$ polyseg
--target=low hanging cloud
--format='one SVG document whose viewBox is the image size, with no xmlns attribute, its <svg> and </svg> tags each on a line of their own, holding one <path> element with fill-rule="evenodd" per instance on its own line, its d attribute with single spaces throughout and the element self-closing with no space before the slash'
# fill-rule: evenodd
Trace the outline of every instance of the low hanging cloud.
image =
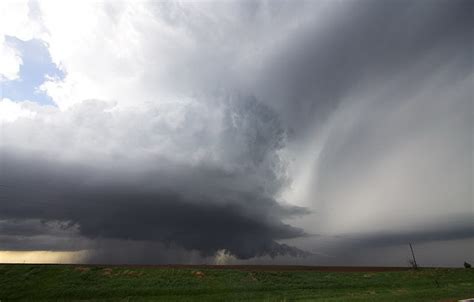
<svg viewBox="0 0 474 302">
<path fill-rule="evenodd" d="M 305 236 L 304 231 L 286 224 L 282 220 L 308 213 L 304 208 L 281 205 L 274 200 L 271 194 L 283 179 L 277 173 L 282 164 L 278 160 L 277 151 L 283 147 L 285 137 L 276 115 L 253 97 L 230 99 L 227 104 L 216 109 L 207 108 L 219 117 L 214 120 L 205 120 L 191 113 L 201 113 L 185 107 L 170 121 L 148 117 L 146 112 L 106 112 L 99 101 L 91 101 L 66 113 L 43 112 L 30 119 L 19 120 L 13 124 L 6 124 L 2 157 L 2 173 L 0 177 L 2 201 L 0 211 L 6 229 L 17 227 L 15 236 L 28 235 L 28 228 L 7 221 L 39 219 L 48 222 L 60 221 L 66 230 L 72 228 L 77 236 L 92 239 L 112 239 L 157 242 L 199 252 L 203 256 L 213 256 L 218 250 L 225 249 L 237 257 L 244 259 L 257 256 L 286 254 L 303 255 L 302 251 L 276 242 L 277 240 Z M 180 118 L 185 125 L 216 122 L 214 133 L 201 133 L 199 128 L 181 128 Z M 148 143 L 156 139 L 154 130 L 159 124 L 168 141 L 162 146 Z M 38 149 L 35 153 L 9 149 L 29 139 L 29 150 Z M 143 122 L 138 129 L 129 128 L 130 123 L 124 121 L 131 116 Z M 110 143 L 117 143 L 117 136 L 121 139 L 126 150 L 108 149 Z M 63 123 L 76 123 L 77 133 L 71 133 L 72 126 Z M 10 135 L 9 126 L 16 126 L 15 136 Z M 62 136 L 64 129 L 68 129 L 67 136 Z M 30 137 L 34 131 L 39 135 L 34 138 Z M 104 148 L 97 151 L 97 142 Z"/>
</svg>

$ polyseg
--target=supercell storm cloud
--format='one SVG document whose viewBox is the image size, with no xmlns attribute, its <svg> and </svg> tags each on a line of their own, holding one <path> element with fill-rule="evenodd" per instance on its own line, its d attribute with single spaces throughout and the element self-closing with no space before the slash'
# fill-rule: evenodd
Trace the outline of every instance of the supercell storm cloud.
<svg viewBox="0 0 474 302">
<path fill-rule="evenodd" d="M 2 86 L 0 106 L 0 251 L 25 251 L 85 252 L 85 256 L 72 261 L 150 263 L 201 263 L 223 253 L 232 261 L 325 264 L 406 264 L 404 246 L 413 241 L 428 265 L 457 265 L 461 256 L 467 259 L 474 248 L 473 169 L 473 3 L 469 1 L 356 1 L 138 1 L 7 1 L 0 3 L 0 82 Z"/>
</svg>

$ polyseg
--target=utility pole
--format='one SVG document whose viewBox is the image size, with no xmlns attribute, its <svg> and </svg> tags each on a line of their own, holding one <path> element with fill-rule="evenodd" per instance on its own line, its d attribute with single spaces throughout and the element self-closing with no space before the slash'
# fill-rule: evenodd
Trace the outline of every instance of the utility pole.
<svg viewBox="0 0 474 302">
<path fill-rule="evenodd" d="M 412 246 L 412 245 L 410 242 L 409 244 L 411 251 L 413 259 L 413 266 L 416 270 L 418 267 L 415 256 Z"/>
</svg>

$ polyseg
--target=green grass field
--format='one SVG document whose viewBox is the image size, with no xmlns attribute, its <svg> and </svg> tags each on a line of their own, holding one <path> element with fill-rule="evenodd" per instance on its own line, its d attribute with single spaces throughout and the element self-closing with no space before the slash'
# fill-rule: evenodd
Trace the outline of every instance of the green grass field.
<svg viewBox="0 0 474 302">
<path fill-rule="evenodd" d="M 306 270 L 278 268 L 266 269 L 261 267 L 229 268 L 195 267 L 144 267 L 110 266 L 38 265 L 0 265 L 0 302 L 15 301 L 202 301 L 387 301 L 454 301 L 458 299 L 474 297 L 474 269 L 428 269 L 395 271 L 361 272 L 353 272 Z"/>
</svg>

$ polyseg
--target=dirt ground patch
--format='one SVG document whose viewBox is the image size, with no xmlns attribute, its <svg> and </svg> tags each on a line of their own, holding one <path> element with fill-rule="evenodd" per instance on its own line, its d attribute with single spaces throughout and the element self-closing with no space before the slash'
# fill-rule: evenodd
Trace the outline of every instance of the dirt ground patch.
<svg viewBox="0 0 474 302">
<path fill-rule="evenodd" d="M 193 271 L 192 274 L 198 278 L 203 278 L 205 275 L 203 272 L 199 271 Z"/>
<path fill-rule="evenodd" d="M 90 271 L 90 267 L 86 267 L 78 266 L 80 267 L 75 267 L 75 269 L 73 270 L 81 272 L 86 272 Z"/>
</svg>

